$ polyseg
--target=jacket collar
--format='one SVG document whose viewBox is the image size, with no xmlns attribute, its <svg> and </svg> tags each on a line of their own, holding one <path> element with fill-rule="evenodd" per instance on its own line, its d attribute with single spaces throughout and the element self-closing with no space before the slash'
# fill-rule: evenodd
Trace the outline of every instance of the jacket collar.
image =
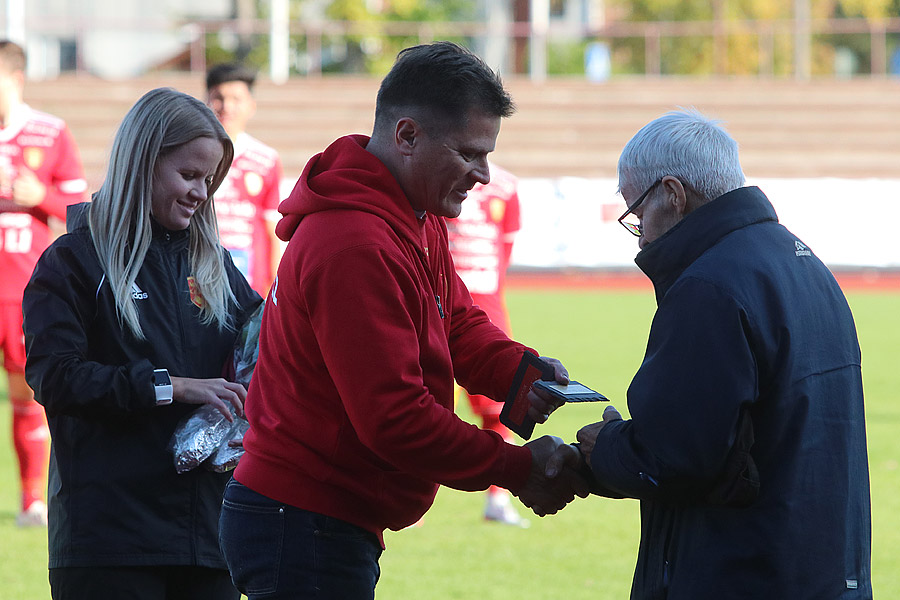
<svg viewBox="0 0 900 600">
<path fill-rule="evenodd" d="M 152 238 L 155 240 L 172 241 L 176 241 L 189 238 L 190 226 L 183 230 L 170 230 L 164 227 L 155 220 L 152 216 L 150 217 Z"/>
<path fill-rule="evenodd" d="M 80 228 L 89 226 L 89 216 L 90 202 L 83 202 L 67 206 L 66 217 L 66 230 L 70 233 Z M 184 230 L 178 231 L 169 230 L 160 225 L 151 215 L 150 219 L 151 227 L 151 234 L 154 239 L 176 240 L 189 237 L 190 227 Z"/>
<path fill-rule="evenodd" d="M 662 299 L 669 288 L 681 275 L 684 270 L 721 239 L 731 233 L 747 226 L 767 221 L 777 222 L 777 216 L 773 207 L 763 192 L 757 187 L 752 186 L 735 189 L 693 211 L 659 238 L 648 245 L 636 256 L 635 262 L 654 284 L 658 303 Z"/>
<path fill-rule="evenodd" d="M 90 202 L 81 202 L 67 206 L 66 213 L 66 230 L 70 233 L 78 229 L 89 225 L 88 220 L 90 209 Z"/>
</svg>

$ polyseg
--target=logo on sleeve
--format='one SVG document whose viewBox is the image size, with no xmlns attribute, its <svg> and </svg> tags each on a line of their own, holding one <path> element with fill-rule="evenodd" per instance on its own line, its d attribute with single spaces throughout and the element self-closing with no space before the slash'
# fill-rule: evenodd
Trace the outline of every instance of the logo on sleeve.
<svg viewBox="0 0 900 600">
<path fill-rule="evenodd" d="M 795 255 L 799 257 L 802 256 L 811 256 L 811 252 L 806 245 L 795 239 Z"/>
</svg>

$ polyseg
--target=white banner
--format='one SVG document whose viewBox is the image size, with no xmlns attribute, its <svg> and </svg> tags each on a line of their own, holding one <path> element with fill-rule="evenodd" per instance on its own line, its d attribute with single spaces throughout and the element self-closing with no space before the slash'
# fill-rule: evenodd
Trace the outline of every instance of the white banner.
<svg viewBox="0 0 900 600">
<path fill-rule="evenodd" d="M 801 239 L 830 267 L 900 268 L 900 242 L 894 229 L 900 222 L 900 179 L 749 179 L 747 185 L 758 185 L 772 202 L 781 223 Z M 633 259 L 638 251 L 637 240 L 615 221 L 625 209 L 624 201 L 616 194 L 618 182 L 614 179 L 563 178 L 521 178 L 519 187 L 522 227 L 517 237 L 512 257 L 513 266 L 532 268 L 613 268 L 634 267 Z"/>
</svg>

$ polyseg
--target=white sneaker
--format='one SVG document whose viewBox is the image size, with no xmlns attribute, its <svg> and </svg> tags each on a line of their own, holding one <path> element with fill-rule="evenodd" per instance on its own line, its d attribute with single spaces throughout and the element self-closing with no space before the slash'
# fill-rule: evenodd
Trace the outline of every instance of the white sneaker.
<svg viewBox="0 0 900 600">
<path fill-rule="evenodd" d="M 518 527 L 523 528 L 529 528 L 530 522 L 519 515 L 512 503 L 508 494 L 504 493 L 489 493 L 485 507 L 484 518 L 485 520 Z"/>
<path fill-rule="evenodd" d="M 46 527 L 48 523 L 48 510 L 46 505 L 43 501 L 37 500 L 30 504 L 26 510 L 18 514 L 16 518 L 16 525 L 21 528 L 38 527 Z"/>
</svg>

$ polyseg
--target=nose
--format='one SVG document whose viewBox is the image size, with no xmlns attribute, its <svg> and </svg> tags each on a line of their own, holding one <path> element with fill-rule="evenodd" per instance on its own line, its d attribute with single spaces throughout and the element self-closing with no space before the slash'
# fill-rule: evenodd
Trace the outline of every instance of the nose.
<svg viewBox="0 0 900 600">
<path fill-rule="evenodd" d="M 227 113 L 231 113 L 235 110 L 236 102 L 233 98 L 224 98 L 223 101 L 223 111 Z"/>
<path fill-rule="evenodd" d="M 190 193 L 191 197 L 198 202 L 204 202 L 208 197 L 208 187 L 206 181 L 203 179 L 197 179 L 198 183 L 190 188 Z"/>
<path fill-rule="evenodd" d="M 485 156 L 477 161 L 475 168 L 473 170 L 473 174 L 476 180 L 483 185 L 487 185 L 490 181 L 490 171 L 488 161 Z"/>
</svg>

